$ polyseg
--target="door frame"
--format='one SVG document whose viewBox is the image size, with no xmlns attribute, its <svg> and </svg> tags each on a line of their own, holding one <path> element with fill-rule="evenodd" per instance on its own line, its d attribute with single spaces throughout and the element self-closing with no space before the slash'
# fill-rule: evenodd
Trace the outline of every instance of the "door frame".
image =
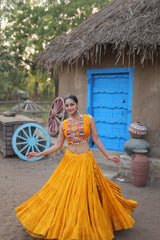
<svg viewBox="0 0 160 240">
<path fill-rule="evenodd" d="M 130 68 L 109 68 L 91 69 L 87 70 L 86 73 L 88 77 L 87 78 L 88 87 L 87 94 L 87 107 L 86 112 L 91 115 L 93 115 L 93 94 L 93 76 L 103 74 L 101 75 L 110 74 L 127 73 L 129 74 L 128 91 L 128 104 L 127 121 L 127 126 L 128 128 L 131 123 L 132 113 L 132 102 L 133 84 L 133 76 L 134 68 L 132 67 Z M 130 135 L 128 131 L 126 137 L 128 139 L 130 139 Z M 91 144 L 91 140 L 90 138 L 90 142 Z"/>
</svg>

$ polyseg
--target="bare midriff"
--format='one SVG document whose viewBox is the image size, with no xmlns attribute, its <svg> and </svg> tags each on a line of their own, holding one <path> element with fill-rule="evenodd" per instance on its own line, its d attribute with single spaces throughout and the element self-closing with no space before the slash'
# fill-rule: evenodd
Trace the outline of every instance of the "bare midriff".
<svg viewBox="0 0 160 240">
<path fill-rule="evenodd" d="M 90 151 L 90 147 L 88 143 L 89 142 L 82 142 L 84 143 L 74 144 L 69 144 L 68 147 L 69 151 L 71 151 L 73 153 L 78 154 L 82 154 Z"/>
</svg>

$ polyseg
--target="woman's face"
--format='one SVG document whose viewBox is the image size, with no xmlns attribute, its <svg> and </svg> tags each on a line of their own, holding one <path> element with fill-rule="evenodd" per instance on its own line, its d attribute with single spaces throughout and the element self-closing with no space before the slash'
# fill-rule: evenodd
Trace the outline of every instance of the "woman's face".
<svg viewBox="0 0 160 240">
<path fill-rule="evenodd" d="M 70 114 L 71 115 L 76 113 L 78 108 L 78 104 L 71 99 L 67 99 L 65 102 L 65 108 L 66 112 Z"/>
</svg>

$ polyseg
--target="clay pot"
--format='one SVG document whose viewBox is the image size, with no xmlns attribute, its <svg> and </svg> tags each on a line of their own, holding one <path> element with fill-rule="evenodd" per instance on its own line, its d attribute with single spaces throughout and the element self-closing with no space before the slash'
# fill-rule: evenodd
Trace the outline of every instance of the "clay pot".
<svg viewBox="0 0 160 240">
<path fill-rule="evenodd" d="M 149 160 L 147 155 L 146 154 L 145 150 L 137 150 L 133 151 L 135 152 L 132 156 L 131 161 L 131 165 L 132 181 L 133 185 L 137 187 L 144 187 L 146 184 L 148 178 L 149 168 Z"/>
<path fill-rule="evenodd" d="M 129 127 L 128 129 L 131 136 L 131 137 L 138 138 L 142 138 L 146 135 L 147 131 L 147 129 L 145 125 L 144 124 L 144 123 L 136 121 L 137 122 L 132 123 Z"/>
<path fill-rule="evenodd" d="M 126 143 L 125 141 L 124 148 L 127 153 L 127 154 L 131 156 L 131 155 L 135 153 L 132 151 L 136 149 L 137 151 L 138 149 L 142 150 L 142 149 L 147 152 L 150 152 L 151 148 L 150 144 L 145 140 L 141 138 L 133 138 L 129 139 Z"/>
</svg>

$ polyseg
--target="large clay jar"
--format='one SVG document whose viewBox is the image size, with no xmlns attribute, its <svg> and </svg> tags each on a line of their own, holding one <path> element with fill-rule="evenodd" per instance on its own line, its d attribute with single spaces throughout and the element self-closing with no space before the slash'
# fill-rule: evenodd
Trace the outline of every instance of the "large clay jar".
<svg viewBox="0 0 160 240">
<path fill-rule="evenodd" d="M 147 129 L 145 125 L 144 124 L 144 123 L 136 121 L 137 122 L 132 123 L 129 127 L 128 130 L 131 136 L 131 137 L 138 138 L 143 138 L 146 134 L 147 133 Z"/>
<path fill-rule="evenodd" d="M 132 156 L 131 161 L 131 165 L 132 181 L 133 185 L 137 187 L 144 187 L 146 184 L 148 178 L 149 168 L 149 160 L 146 154 L 148 152 L 144 150 L 135 150 L 133 155 Z"/>
</svg>

